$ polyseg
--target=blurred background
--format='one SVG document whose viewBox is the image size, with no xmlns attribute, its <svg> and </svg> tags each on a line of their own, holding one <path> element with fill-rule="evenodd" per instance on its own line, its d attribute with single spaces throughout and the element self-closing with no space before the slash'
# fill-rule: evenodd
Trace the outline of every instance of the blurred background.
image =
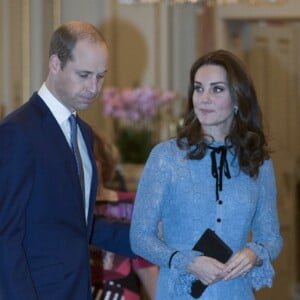
<svg viewBox="0 0 300 300">
<path fill-rule="evenodd" d="M 253 76 L 266 122 L 265 126 L 273 152 L 278 188 L 278 206 L 282 234 L 284 238 L 284 247 L 279 259 L 275 262 L 276 276 L 273 289 L 265 289 L 257 293 L 257 299 L 272 300 L 300 299 L 299 283 L 300 279 L 300 247 L 299 242 L 300 220 L 300 128 L 299 124 L 300 96 L 300 0 L 200 0 L 193 4 L 186 1 L 156 0 L 141 4 L 133 3 L 140 1 L 93 0 L 0 0 L 1 25 L 0 30 L 0 114 L 2 118 L 26 101 L 33 91 L 39 89 L 47 73 L 48 43 L 52 30 L 62 23 L 74 19 L 81 19 L 92 23 L 101 30 L 109 46 L 110 56 L 108 71 L 103 92 L 89 110 L 81 114 L 86 121 L 103 132 L 118 146 L 121 152 L 123 167 L 129 189 L 134 192 L 139 175 L 148 152 L 154 144 L 175 134 L 183 114 L 186 98 L 190 67 L 196 58 L 208 51 L 221 48 L 231 50 L 244 60 Z M 113 113 L 115 108 L 109 106 L 116 98 L 120 99 L 126 96 L 132 102 L 143 100 L 145 105 L 144 116 L 140 110 L 135 118 L 131 113 L 120 116 Z M 138 160 L 139 149 L 147 150 Z M 108 94 L 110 88 L 114 89 L 115 94 Z"/>
</svg>

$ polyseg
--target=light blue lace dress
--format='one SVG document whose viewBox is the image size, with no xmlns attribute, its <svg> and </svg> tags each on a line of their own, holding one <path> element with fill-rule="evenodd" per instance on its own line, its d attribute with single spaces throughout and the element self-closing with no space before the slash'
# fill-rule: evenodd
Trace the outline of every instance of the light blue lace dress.
<svg viewBox="0 0 300 300">
<path fill-rule="evenodd" d="M 156 300 L 177 300 L 194 299 L 189 293 L 194 276 L 186 271 L 187 264 L 193 260 L 194 256 L 202 254 L 191 250 L 198 239 L 207 228 L 211 228 L 236 252 L 246 246 L 254 250 L 257 255 L 263 260 L 263 266 L 253 268 L 245 277 L 241 277 L 228 281 L 223 281 L 210 285 L 201 296 L 201 300 L 247 300 L 254 299 L 253 288 L 257 290 L 265 286 L 271 287 L 274 272 L 271 261 L 279 255 L 282 245 L 282 239 L 280 235 L 276 204 L 276 188 L 272 161 L 268 160 L 262 165 L 257 179 L 251 178 L 239 170 L 237 163 L 229 149 L 227 153 L 227 160 L 231 178 L 222 175 L 222 190 L 216 191 L 216 179 L 212 175 L 212 162 L 209 149 L 206 156 L 201 160 L 189 160 L 185 158 L 186 152 L 178 148 L 175 140 L 169 140 L 158 145 L 153 149 L 144 168 L 139 184 L 135 202 L 130 235 L 133 251 L 160 267 Z M 179 251 L 173 258 L 170 269 L 168 264 L 171 255 L 175 250 Z M 162 220 L 162 233 L 158 233 L 158 224 Z M 215 153 L 218 168 L 221 154 Z M 251 232 L 252 238 L 249 243 L 248 237 Z M 217 142 L 212 146 L 221 146 Z M 219 201 L 215 201 L 218 192 Z"/>
</svg>

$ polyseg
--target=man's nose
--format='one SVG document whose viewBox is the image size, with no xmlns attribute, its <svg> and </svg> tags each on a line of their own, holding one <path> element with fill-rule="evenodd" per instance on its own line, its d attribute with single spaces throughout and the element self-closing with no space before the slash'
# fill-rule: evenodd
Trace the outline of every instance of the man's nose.
<svg viewBox="0 0 300 300">
<path fill-rule="evenodd" d="M 94 93 L 96 93 L 98 88 L 98 82 L 96 78 L 91 78 L 89 81 L 88 88 L 89 92 Z"/>
</svg>

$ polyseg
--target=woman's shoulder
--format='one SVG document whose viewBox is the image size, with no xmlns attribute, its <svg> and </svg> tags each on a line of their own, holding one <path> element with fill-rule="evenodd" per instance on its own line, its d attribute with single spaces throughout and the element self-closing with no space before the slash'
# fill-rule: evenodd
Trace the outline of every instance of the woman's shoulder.
<svg viewBox="0 0 300 300">
<path fill-rule="evenodd" d="M 174 160 L 172 159 L 182 159 L 186 157 L 186 150 L 183 150 L 178 147 L 176 140 L 176 138 L 171 138 L 171 139 L 161 142 L 155 145 L 152 150 L 150 154 L 150 157 L 155 158 L 153 157 L 157 158 L 161 159 L 161 158 Z"/>
<path fill-rule="evenodd" d="M 176 140 L 176 138 L 172 138 L 165 141 L 159 143 L 154 146 L 152 150 L 153 153 L 163 153 L 166 155 L 171 155 L 171 156 L 175 155 L 184 154 L 185 152 L 178 147 Z"/>
<path fill-rule="evenodd" d="M 258 177 L 259 178 L 262 180 L 265 180 L 267 177 L 267 180 L 273 180 L 274 176 L 275 176 L 275 172 L 273 163 L 272 158 L 267 158 L 269 159 L 265 159 L 259 168 L 259 172 Z"/>
<path fill-rule="evenodd" d="M 260 170 L 269 170 L 273 171 L 273 162 L 272 158 L 267 158 L 269 159 L 265 159 L 260 167 Z"/>
<path fill-rule="evenodd" d="M 176 139 L 174 138 L 159 143 L 153 148 L 147 160 L 146 167 L 147 170 L 149 166 L 151 166 L 155 168 L 164 168 L 165 170 L 169 170 L 179 165 L 184 161 L 186 160 L 186 150 L 182 150 L 177 146 Z"/>
</svg>

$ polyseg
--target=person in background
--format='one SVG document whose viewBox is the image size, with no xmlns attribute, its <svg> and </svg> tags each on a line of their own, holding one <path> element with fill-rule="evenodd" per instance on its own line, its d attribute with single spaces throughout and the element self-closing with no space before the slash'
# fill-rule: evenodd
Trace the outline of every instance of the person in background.
<svg viewBox="0 0 300 300">
<path fill-rule="evenodd" d="M 110 222 L 103 218 L 93 218 L 93 214 L 97 190 L 97 170 L 92 148 L 93 136 L 92 129 L 77 116 L 77 112 L 88 108 L 99 95 L 107 69 L 108 51 L 106 44 L 100 32 L 91 24 L 80 21 L 71 21 L 58 27 L 52 35 L 49 52 L 48 75 L 38 92 L 35 92 L 27 102 L 3 120 L 0 125 L 0 285 L 0 299 L 11 300 L 27 299 L 34 300 L 92 300 L 90 275 L 89 242 L 105 249 L 134 257 L 129 244 L 129 225 L 124 223 Z"/>
<path fill-rule="evenodd" d="M 195 61 L 191 68 L 187 107 L 183 125 L 175 138 L 161 143 L 154 147 L 146 163 L 139 183 L 131 225 L 131 245 L 134 252 L 160 267 L 156 299 L 171 299 L 176 300 L 193 299 L 192 286 L 198 280 L 206 287 L 201 296 L 202 300 L 220 299 L 225 300 L 254 300 L 253 288 L 257 290 L 266 286 L 271 287 L 274 270 L 271 263 L 280 253 L 282 245 L 276 205 L 276 188 L 274 172 L 266 137 L 263 131 L 262 116 L 252 81 L 240 59 L 227 50 L 218 50 L 206 54 Z M 214 231 L 234 252 L 227 262 L 223 263 L 192 248 L 207 229 Z M 159 238 L 157 228 L 161 220 L 163 237 Z"/>
<path fill-rule="evenodd" d="M 143 287 L 148 300 L 155 300 L 156 285 L 158 270 L 156 266 L 140 257 L 131 259 L 108 251 L 101 251 L 100 254 L 98 249 L 91 248 L 92 267 L 92 278 L 94 289 L 94 294 L 95 299 L 100 296 L 104 299 L 110 295 L 111 299 L 137 300 L 141 299 L 141 287 Z M 95 134 L 94 152 L 99 173 L 99 181 L 95 214 L 105 216 L 110 219 L 114 219 L 121 220 L 127 223 L 130 222 L 134 203 L 135 193 L 124 191 L 124 181 L 121 180 L 119 189 L 115 190 L 111 188 L 111 184 L 115 176 L 115 171 L 120 162 L 120 158 L 118 150 L 116 146 L 108 141 L 102 134 L 94 130 Z"/>
</svg>

